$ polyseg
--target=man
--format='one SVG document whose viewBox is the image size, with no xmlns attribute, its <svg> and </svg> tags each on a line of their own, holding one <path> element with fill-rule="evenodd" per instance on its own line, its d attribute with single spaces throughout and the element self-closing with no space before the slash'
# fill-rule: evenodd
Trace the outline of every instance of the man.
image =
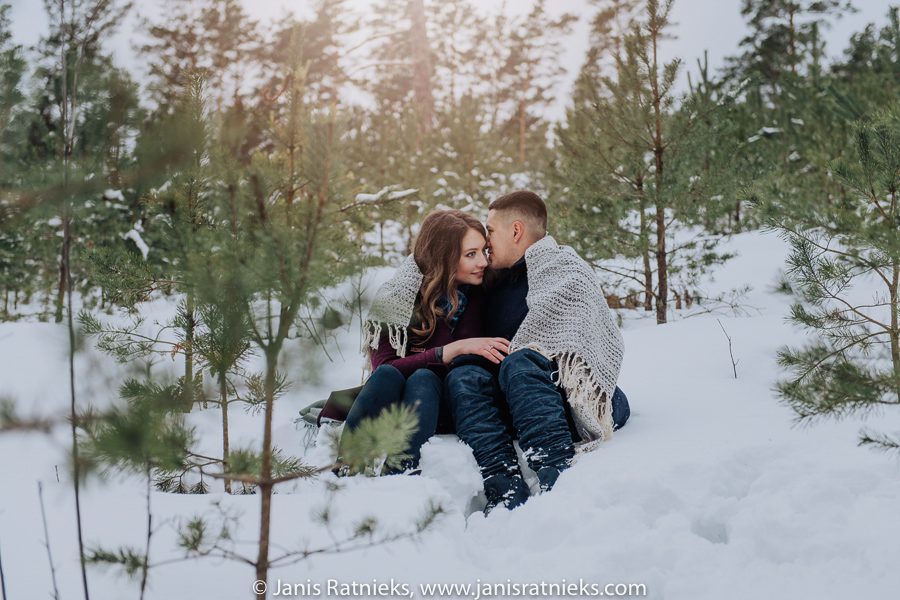
<svg viewBox="0 0 900 600">
<path fill-rule="evenodd" d="M 543 200 L 531 191 L 516 191 L 492 202 L 487 221 L 492 277 L 487 283 L 486 335 L 511 340 L 510 353 L 498 366 L 472 355 L 457 357 L 444 381 L 459 438 L 470 446 L 482 472 L 487 500 L 486 513 L 502 502 L 509 510 L 525 502 L 530 494 L 519 469 L 513 441 L 516 436 L 530 467 L 536 472 L 542 491 L 551 489 L 561 472 L 570 465 L 576 451 L 576 442 L 596 442 L 610 437 L 613 430 L 623 426 L 630 413 L 626 396 L 615 385 L 622 357 L 622 340 L 591 268 L 569 248 L 559 246 L 546 234 L 547 212 Z"/>
</svg>

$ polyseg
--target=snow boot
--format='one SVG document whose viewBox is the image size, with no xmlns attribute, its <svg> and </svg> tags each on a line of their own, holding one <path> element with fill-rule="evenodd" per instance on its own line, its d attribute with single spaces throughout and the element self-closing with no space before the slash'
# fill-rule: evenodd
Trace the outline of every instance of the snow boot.
<svg viewBox="0 0 900 600">
<path fill-rule="evenodd" d="M 538 469 L 536 474 L 539 482 L 541 492 L 549 491 L 555 484 L 561 472 L 560 468 L 553 466 L 545 466 Z"/>
<path fill-rule="evenodd" d="M 503 504 L 507 509 L 511 510 L 525 503 L 529 496 L 529 488 L 520 474 L 509 474 L 501 473 L 490 476 L 484 480 L 484 489 L 487 502 L 483 514 L 488 515 L 496 506 Z"/>
</svg>

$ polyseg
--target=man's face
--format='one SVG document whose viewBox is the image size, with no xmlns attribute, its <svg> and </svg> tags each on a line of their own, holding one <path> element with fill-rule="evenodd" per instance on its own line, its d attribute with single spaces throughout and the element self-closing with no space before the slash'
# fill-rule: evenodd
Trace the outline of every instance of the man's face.
<svg viewBox="0 0 900 600">
<path fill-rule="evenodd" d="M 515 239 L 516 223 L 522 226 L 520 221 L 515 221 L 509 214 L 499 213 L 495 210 L 491 210 L 488 214 L 486 225 L 488 236 L 488 247 L 490 248 L 491 266 L 498 269 L 510 267 L 521 258 L 519 247 Z"/>
</svg>

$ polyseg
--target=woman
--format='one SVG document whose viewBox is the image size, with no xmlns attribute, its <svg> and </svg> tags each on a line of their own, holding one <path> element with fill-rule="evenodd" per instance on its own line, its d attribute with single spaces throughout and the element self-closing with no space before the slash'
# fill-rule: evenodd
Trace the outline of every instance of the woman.
<svg viewBox="0 0 900 600">
<path fill-rule="evenodd" d="M 423 444 L 438 431 L 453 431 L 443 393 L 442 381 L 448 364 L 457 356 L 474 353 L 498 364 L 508 352 L 509 340 L 483 337 L 481 286 L 487 265 L 485 229 L 477 219 L 459 210 L 433 211 L 423 222 L 413 252 L 391 279 L 379 289 L 366 322 L 366 344 L 373 372 L 356 398 L 346 417 L 345 431 L 354 431 L 364 419 L 374 418 L 389 405 L 401 403 L 411 408 L 418 419 L 418 426 L 411 439 L 406 453 L 411 457 L 402 464 L 405 470 L 416 470 Z"/>
</svg>

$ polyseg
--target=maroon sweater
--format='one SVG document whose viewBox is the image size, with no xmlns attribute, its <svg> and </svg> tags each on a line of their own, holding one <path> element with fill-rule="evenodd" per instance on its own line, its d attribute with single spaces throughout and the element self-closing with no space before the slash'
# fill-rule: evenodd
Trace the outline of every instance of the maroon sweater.
<svg viewBox="0 0 900 600">
<path fill-rule="evenodd" d="M 468 302 L 455 328 L 451 329 L 443 319 L 439 320 L 431 337 L 424 343 L 407 344 L 406 356 L 400 358 L 390 344 L 387 335 L 382 335 L 377 349 L 371 353 L 372 371 L 384 364 L 393 365 L 407 378 L 419 368 L 429 368 L 442 376 L 446 373 L 446 366 L 436 358 L 436 349 L 457 340 L 483 336 L 484 332 L 483 314 L 484 304 L 483 290 L 479 287 L 470 287 L 466 292 Z"/>
<path fill-rule="evenodd" d="M 457 340 L 472 337 L 484 336 L 484 292 L 480 286 L 467 288 L 467 305 L 455 328 L 451 329 L 444 320 L 439 320 L 432 336 L 425 344 L 411 348 L 408 343 L 406 355 L 401 358 L 391 346 L 387 334 L 380 338 L 378 348 L 370 354 L 373 372 L 380 365 L 389 364 L 398 369 L 407 378 L 419 368 L 429 368 L 443 378 L 446 372 L 446 366 L 436 358 L 436 348 Z M 332 393 L 319 415 L 319 422 L 324 418 L 344 421 L 351 406 L 345 404 L 347 399 L 336 399 L 336 393 Z M 439 429 L 447 429 L 442 427 L 439 422 Z"/>
</svg>

